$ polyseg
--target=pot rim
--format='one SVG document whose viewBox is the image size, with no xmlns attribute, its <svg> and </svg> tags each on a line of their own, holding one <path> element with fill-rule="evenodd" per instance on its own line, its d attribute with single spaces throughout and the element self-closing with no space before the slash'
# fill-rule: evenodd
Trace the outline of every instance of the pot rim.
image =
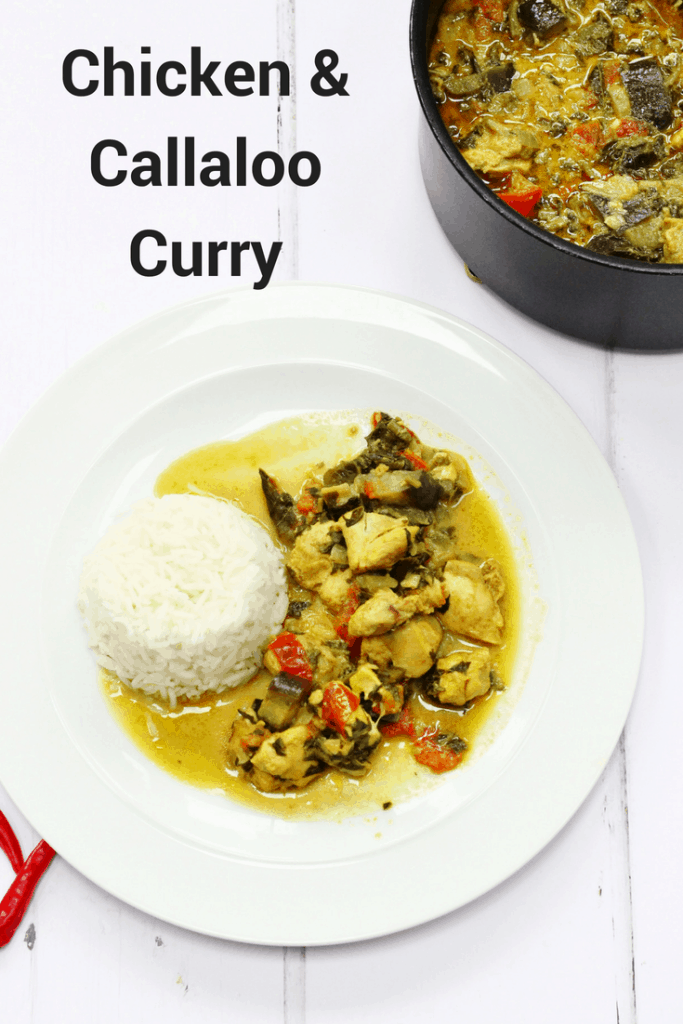
<svg viewBox="0 0 683 1024">
<path fill-rule="evenodd" d="M 456 172 L 466 181 L 479 197 L 514 226 L 531 236 L 538 242 L 558 251 L 566 256 L 623 271 L 663 276 L 678 276 L 683 273 L 683 264 L 657 263 L 651 264 L 597 253 L 557 236 L 529 221 L 498 198 L 474 172 L 451 139 L 441 119 L 429 82 L 425 49 L 426 16 L 431 0 L 412 0 L 410 19 L 410 54 L 413 78 L 422 110 L 437 142 Z"/>
</svg>

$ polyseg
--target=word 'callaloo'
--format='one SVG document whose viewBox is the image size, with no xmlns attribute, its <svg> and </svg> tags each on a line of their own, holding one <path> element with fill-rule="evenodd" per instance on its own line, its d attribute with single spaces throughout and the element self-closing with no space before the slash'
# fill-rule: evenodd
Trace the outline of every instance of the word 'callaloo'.
<svg viewBox="0 0 683 1024">
<path fill-rule="evenodd" d="M 199 161 L 201 168 L 197 166 L 194 137 L 187 136 L 180 147 L 178 137 L 168 137 L 165 158 L 151 150 L 140 151 L 130 158 L 130 183 L 137 187 L 169 185 L 194 186 L 197 180 L 206 187 L 235 185 L 246 186 L 249 178 L 264 187 L 277 186 L 287 174 L 291 181 L 298 186 L 305 187 L 315 184 L 320 177 L 321 165 L 317 155 L 309 151 L 301 151 L 294 154 L 286 164 L 281 155 L 274 151 L 261 151 L 248 163 L 246 137 L 237 137 L 233 159 L 223 151 L 215 150 L 204 153 Z M 116 139 L 106 139 L 97 143 L 91 153 L 91 174 L 97 183 L 106 187 L 118 186 L 126 181 L 129 172 L 121 165 L 121 159 L 128 156 L 127 147 Z"/>
</svg>

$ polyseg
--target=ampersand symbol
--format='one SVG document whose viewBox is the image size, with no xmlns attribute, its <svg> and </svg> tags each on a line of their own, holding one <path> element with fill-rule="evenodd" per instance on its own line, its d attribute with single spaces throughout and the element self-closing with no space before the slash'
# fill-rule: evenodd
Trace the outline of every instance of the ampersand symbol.
<svg viewBox="0 0 683 1024">
<path fill-rule="evenodd" d="M 339 62 L 338 54 L 334 50 L 326 49 L 318 52 L 315 57 L 317 72 L 311 79 L 311 87 L 314 93 L 320 96 L 330 96 L 335 95 L 348 96 L 345 86 L 348 79 L 348 73 L 341 73 L 338 79 L 332 74 Z"/>
</svg>

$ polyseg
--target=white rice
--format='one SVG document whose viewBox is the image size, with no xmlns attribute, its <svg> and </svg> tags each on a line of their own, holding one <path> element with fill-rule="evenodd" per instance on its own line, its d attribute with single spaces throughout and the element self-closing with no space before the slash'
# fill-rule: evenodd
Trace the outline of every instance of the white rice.
<svg viewBox="0 0 683 1024">
<path fill-rule="evenodd" d="M 261 525 L 228 502 L 205 496 L 183 494 L 147 499 L 135 505 L 130 515 L 113 525 L 84 562 L 78 602 L 98 664 L 132 687 L 175 703 L 179 697 L 198 698 L 207 691 L 219 692 L 249 679 L 260 665 L 262 650 L 285 618 L 288 597 L 283 557 Z"/>
</svg>

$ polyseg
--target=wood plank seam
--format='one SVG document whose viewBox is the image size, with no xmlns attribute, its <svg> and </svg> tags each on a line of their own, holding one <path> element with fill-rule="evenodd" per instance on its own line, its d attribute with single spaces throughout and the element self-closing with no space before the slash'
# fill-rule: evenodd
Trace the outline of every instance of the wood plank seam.
<svg viewBox="0 0 683 1024">
<path fill-rule="evenodd" d="M 614 879 L 614 898 L 622 901 L 621 912 L 613 916 L 613 929 L 616 952 L 622 962 L 617 964 L 617 971 L 624 971 L 624 978 L 617 977 L 617 993 L 616 1018 L 617 1024 L 637 1024 L 636 976 L 634 946 L 631 861 L 628 804 L 627 729 L 625 727 L 619 740 L 613 760 L 617 773 L 616 786 L 608 788 L 605 801 L 613 800 L 613 805 L 610 810 L 606 809 L 610 822 L 611 841 L 618 847 L 614 852 L 620 854 L 615 860 L 615 868 L 622 877 Z M 614 345 L 611 341 L 606 348 L 605 358 L 606 452 L 608 462 L 619 484 L 619 459 L 616 418 L 616 354 Z"/>
<path fill-rule="evenodd" d="M 278 96 L 277 117 L 277 148 L 286 163 L 297 150 L 297 118 L 296 17 L 295 0 L 278 0 L 277 11 L 277 59 L 287 64 L 291 70 L 290 97 Z M 298 280 L 299 253 L 298 236 L 298 198 L 297 187 L 287 176 L 278 190 L 278 240 L 283 242 L 281 264 L 287 279 Z"/>
<path fill-rule="evenodd" d="M 285 947 L 283 951 L 283 1024 L 305 1024 L 306 1014 L 306 947 Z"/>
</svg>

